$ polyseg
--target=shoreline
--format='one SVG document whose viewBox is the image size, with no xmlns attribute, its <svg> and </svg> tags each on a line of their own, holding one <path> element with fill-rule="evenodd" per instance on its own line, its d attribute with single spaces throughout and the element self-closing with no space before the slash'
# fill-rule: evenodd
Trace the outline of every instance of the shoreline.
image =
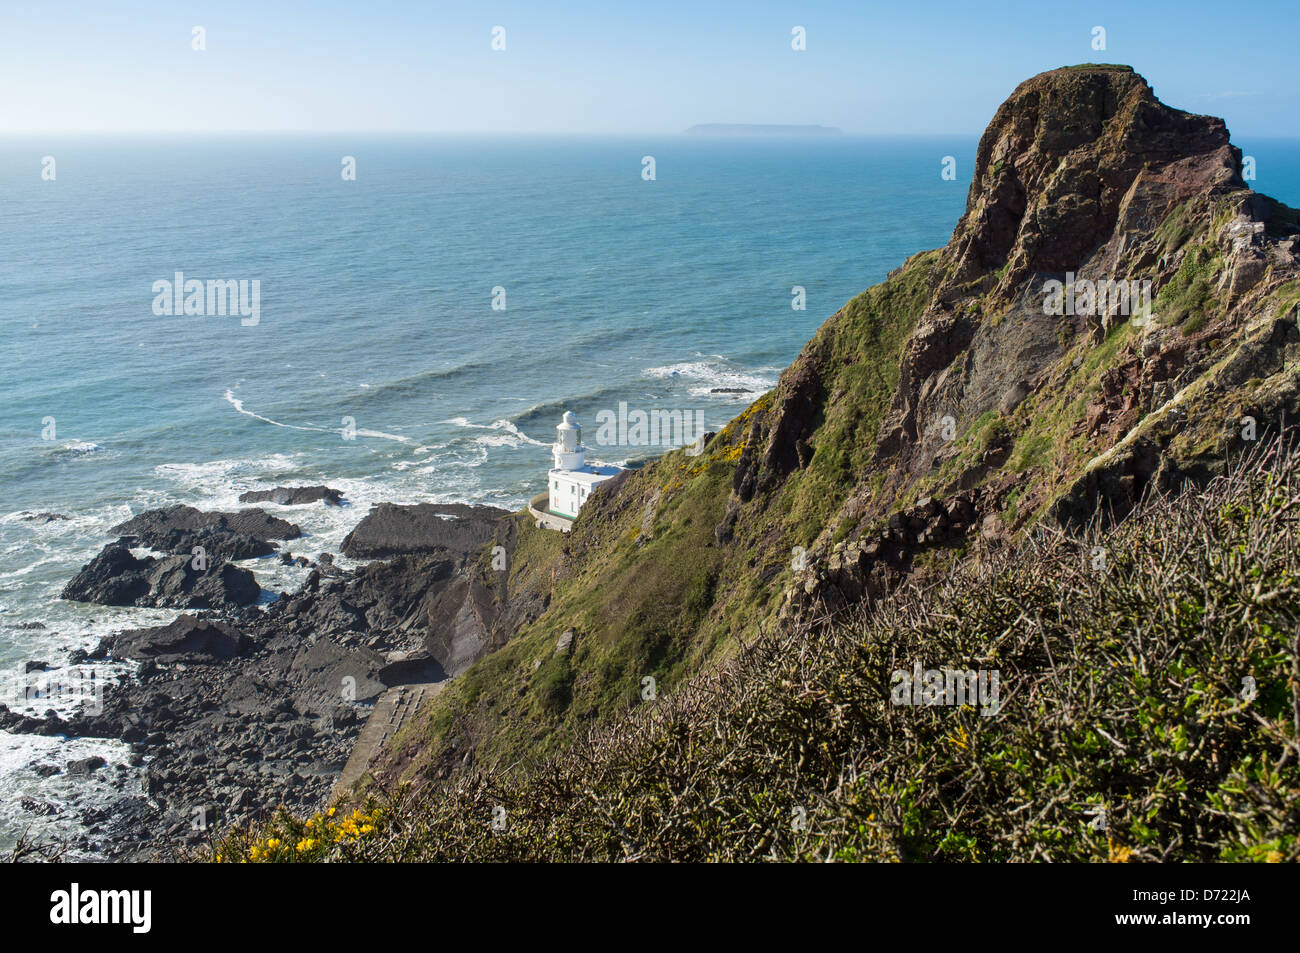
<svg viewBox="0 0 1300 953">
<path fill-rule="evenodd" d="M 27 840 L 105 861 L 174 859 L 203 845 L 219 829 L 264 818 L 278 806 L 312 811 L 335 799 L 364 774 L 371 757 L 444 682 L 495 646 L 493 634 L 458 626 L 453 608 L 473 599 L 472 577 L 481 548 L 498 536 L 512 547 L 509 510 L 465 504 L 372 504 L 337 549 L 355 568 L 341 569 L 327 550 L 315 560 L 296 557 L 309 574 L 299 588 L 267 602 L 249 571 L 234 563 L 254 553 L 286 563 L 297 528 L 262 508 L 303 502 L 337 506 L 341 494 L 328 488 L 277 488 L 256 494 L 236 513 L 210 513 L 179 505 L 144 513 L 112 529 L 118 535 L 71 580 L 62 597 L 101 604 L 180 609 L 167 624 L 116 630 L 91 651 L 75 650 L 60 666 L 33 659 L 27 667 L 54 678 L 78 665 L 128 662 L 135 668 L 77 710 L 24 715 L 0 705 L 0 729 L 15 734 L 58 736 L 58 761 L 68 744 L 93 738 L 125 743 L 124 761 L 139 771 L 139 790 L 127 769 L 99 756 L 67 761 L 63 774 L 107 782 L 116 795 L 106 803 L 63 805 L 80 820 L 70 837 L 37 833 Z M 207 543 L 205 568 L 195 571 L 189 554 L 197 541 Z M 27 798 L 22 805 L 35 821 L 52 806 Z"/>
</svg>

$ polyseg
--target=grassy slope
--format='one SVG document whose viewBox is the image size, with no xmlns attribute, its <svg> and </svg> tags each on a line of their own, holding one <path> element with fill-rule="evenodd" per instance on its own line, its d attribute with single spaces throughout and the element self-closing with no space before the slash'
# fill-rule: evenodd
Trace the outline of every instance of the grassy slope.
<svg viewBox="0 0 1300 953">
<path fill-rule="evenodd" d="M 1041 532 L 932 590 L 903 593 L 876 614 L 815 633 L 805 630 L 765 636 L 717 674 L 702 676 L 622 719 L 534 773 L 474 773 L 453 784 L 403 789 L 342 835 L 333 820 L 282 817 L 259 834 L 232 833 L 217 848 L 223 860 L 258 859 L 507 860 L 523 859 L 1300 860 L 1300 664 L 1295 633 L 1300 620 L 1300 456 L 1281 457 L 1274 448 L 1203 490 L 1152 502 L 1108 533 L 1079 539 Z M 890 673 L 916 660 L 928 668 L 982 668 L 1000 671 L 1001 710 L 990 718 L 969 707 L 904 707 L 890 704 Z M 1107 815 L 1105 831 L 1089 824 L 1099 806 Z M 1091 559 L 1096 545 L 1106 550 L 1104 568 Z"/>
<path fill-rule="evenodd" d="M 551 754 L 595 724 L 640 703 L 647 675 L 663 690 L 729 653 L 779 608 L 779 596 L 793 577 L 789 569 L 791 547 L 808 544 L 845 498 L 868 461 L 881 420 L 897 382 L 900 352 L 921 311 L 937 251 L 915 256 L 889 280 L 863 292 L 823 325 L 801 358 L 825 368 L 816 452 L 808 469 L 795 471 L 767 506 L 739 527 L 735 541 L 720 546 L 713 533 L 722 518 L 751 417 L 771 404 L 772 394 L 761 398 L 720 432 L 698 458 L 676 450 L 632 475 L 614 501 L 587 507 L 569 539 L 534 527 L 523 516 L 511 585 L 526 577 L 532 585 L 563 551 L 547 611 L 502 648 L 459 676 L 397 740 L 389 776 L 445 772 L 472 745 L 478 765 L 510 764 Z M 570 655 L 555 654 L 556 639 L 569 628 L 578 635 Z"/>
</svg>

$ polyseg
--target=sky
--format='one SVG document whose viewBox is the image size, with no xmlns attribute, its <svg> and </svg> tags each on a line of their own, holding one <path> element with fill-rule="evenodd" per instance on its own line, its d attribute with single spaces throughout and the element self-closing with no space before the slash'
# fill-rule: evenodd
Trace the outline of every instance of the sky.
<svg viewBox="0 0 1300 953">
<path fill-rule="evenodd" d="M 426 0 L 312 0 L 308 2 L 147 0 L 0 0 L 0 133 L 269 132 L 536 133 L 612 135 L 671 133 L 705 122 L 824 124 L 867 135 L 978 134 L 1017 83 L 1045 69 L 1086 62 L 1125 63 L 1139 70 L 1168 105 L 1224 117 L 1234 135 L 1300 137 L 1300 84 L 1296 80 L 1300 1 L 1256 0 L 1247 4 L 1145 0 L 1141 3 L 968 2 L 678 2 L 674 0 L 497 3 Z M 804 27 L 807 49 L 792 50 L 793 28 Z M 1094 50 L 1094 27 L 1104 27 L 1106 49 Z M 493 50 L 493 28 L 504 27 L 504 50 Z M 195 50 L 194 27 L 203 27 L 204 50 Z"/>
</svg>

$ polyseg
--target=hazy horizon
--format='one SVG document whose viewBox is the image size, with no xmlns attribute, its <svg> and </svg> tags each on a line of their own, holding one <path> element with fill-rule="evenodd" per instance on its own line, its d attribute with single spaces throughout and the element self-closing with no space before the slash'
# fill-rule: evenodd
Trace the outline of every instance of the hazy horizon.
<svg viewBox="0 0 1300 953">
<path fill-rule="evenodd" d="M 239 0 L 215 8 L 199 3 L 134 2 L 126 12 L 102 10 L 87 0 L 57 2 L 0 15 L 0 82 L 23 93 L 0 102 L 0 134 L 157 134 L 672 135 L 704 123 L 838 126 L 846 136 L 976 136 L 1019 82 L 1046 69 L 1089 62 L 1129 64 L 1148 79 L 1160 99 L 1175 108 L 1223 117 L 1237 136 L 1288 138 L 1300 134 L 1300 98 L 1293 84 L 1293 38 L 1300 30 L 1300 9 L 1272 0 L 1251 9 L 1272 26 L 1260 32 L 1250 18 L 1224 19 L 1220 8 L 1159 1 L 1139 10 L 1103 1 L 1080 13 L 1014 0 L 989 11 L 951 3 L 877 13 L 837 1 L 807 5 L 720 3 L 705 9 L 672 0 L 641 10 L 613 10 L 582 0 L 544 11 L 504 2 L 481 11 L 464 2 L 429 6 L 405 0 L 356 5 L 333 0 L 288 3 L 273 11 Z"/>
</svg>

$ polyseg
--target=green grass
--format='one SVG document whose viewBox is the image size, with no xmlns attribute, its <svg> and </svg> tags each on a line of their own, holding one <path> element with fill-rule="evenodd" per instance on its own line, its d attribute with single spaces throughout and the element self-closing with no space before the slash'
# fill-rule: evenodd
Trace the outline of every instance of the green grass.
<svg viewBox="0 0 1300 953">
<path fill-rule="evenodd" d="M 1034 433 L 1016 442 L 1015 449 L 1008 465 L 1013 472 L 1022 473 L 1032 468 L 1049 466 L 1051 459 L 1051 453 L 1054 443 L 1053 435 L 1049 433 Z"/>
<path fill-rule="evenodd" d="M 1214 308 L 1213 283 L 1223 263 L 1208 246 L 1198 245 L 1187 251 L 1178 270 L 1159 291 L 1154 306 L 1157 317 L 1167 326 L 1182 325 L 1185 334 L 1200 328 Z"/>
<path fill-rule="evenodd" d="M 1166 255 L 1174 253 L 1186 243 L 1195 233 L 1193 209 L 1193 204 L 1190 200 L 1174 207 L 1157 228 L 1155 236 Z"/>
<path fill-rule="evenodd" d="M 808 467 L 791 475 L 780 502 L 798 531 L 792 535 L 791 545 L 806 545 L 821 533 L 861 474 L 869 469 L 875 450 L 874 440 L 897 386 L 901 351 L 924 308 L 937 252 L 928 252 L 914 257 L 892 280 L 872 287 L 849 302 L 838 316 L 825 324 L 808 348 L 821 359 L 823 417 L 818 423 L 814 453 Z"/>
</svg>

